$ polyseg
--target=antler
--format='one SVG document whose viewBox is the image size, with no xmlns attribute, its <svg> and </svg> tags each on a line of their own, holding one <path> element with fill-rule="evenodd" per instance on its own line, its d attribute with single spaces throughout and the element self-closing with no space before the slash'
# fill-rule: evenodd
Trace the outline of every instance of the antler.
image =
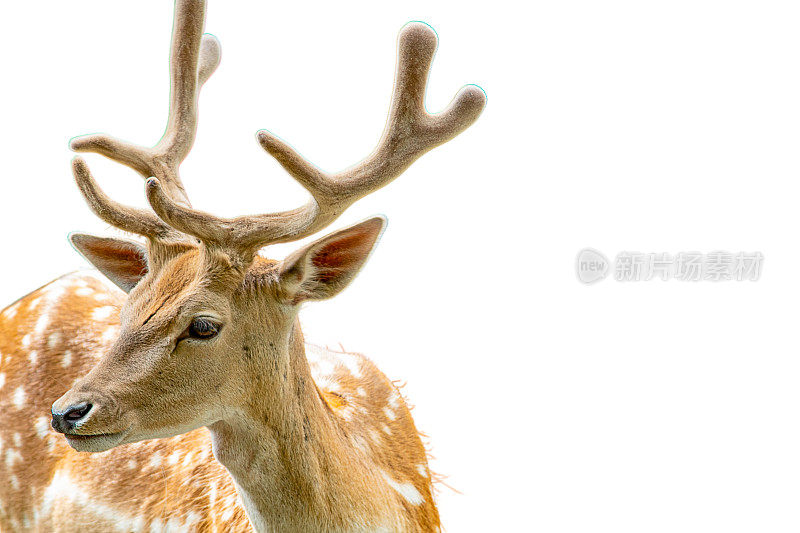
<svg viewBox="0 0 800 533">
<path fill-rule="evenodd" d="M 173 201 L 186 206 L 190 204 L 179 175 L 179 167 L 190 151 L 195 139 L 197 127 L 197 105 L 200 89 L 218 66 L 220 59 L 220 45 L 216 38 L 203 32 L 206 1 L 202 0 L 176 0 L 171 46 L 170 65 L 171 97 L 168 122 L 165 132 L 157 144 L 151 148 L 134 145 L 106 135 L 90 135 L 72 139 L 71 148 L 76 151 L 98 153 L 134 169 L 146 178 L 156 177 Z M 177 236 L 177 232 L 167 226 L 151 212 L 118 204 L 103 193 L 91 175 L 85 163 L 80 157 L 76 157 L 73 164 L 74 176 L 91 209 L 103 220 L 123 230 L 156 237 Z"/>
<path fill-rule="evenodd" d="M 474 84 L 463 87 L 444 111 L 437 114 L 427 114 L 424 104 L 428 73 L 437 44 L 436 33 L 426 24 L 415 22 L 406 25 L 399 34 L 395 83 L 388 119 L 380 141 L 371 155 L 353 167 L 337 174 L 328 174 L 311 164 L 289 145 L 264 129 L 257 134 L 259 142 L 313 197 L 305 206 L 290 211 L 225 219 L 192 209 L 170 198 L 169 189 L 158 176 L 147 180 L 147 195 L 151 206 L 163 221 L 181 232 L 195 236 L 204 242 L 253 253 L 259 248 L 269 244 L 297 240 L 314 233 L 333 222 L 345 209 L 361 198 L 381 188 L 396 178 L 425 152 L 453 138 L 473 123 L 481 113 L 486 101 L 485 93 Z"/>
</svg>

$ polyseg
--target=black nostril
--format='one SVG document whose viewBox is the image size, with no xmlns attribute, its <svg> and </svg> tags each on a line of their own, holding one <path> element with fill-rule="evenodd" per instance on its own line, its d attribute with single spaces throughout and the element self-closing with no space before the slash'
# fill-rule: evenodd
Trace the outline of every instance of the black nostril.
<svg viewBox="0 0 800 533">
<path fill-rule="evenodd" d="M 68 422 L 76 422 L 84 418 L 88 414 L 92 407 L 93 404 L 81 403 L 69 407 L 63 414 L 64 420 Z"/>
</svg>

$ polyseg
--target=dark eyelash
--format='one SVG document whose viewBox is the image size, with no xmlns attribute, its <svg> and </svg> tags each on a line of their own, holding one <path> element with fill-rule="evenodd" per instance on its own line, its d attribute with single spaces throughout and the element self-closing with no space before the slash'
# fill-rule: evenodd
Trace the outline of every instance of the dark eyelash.
<svg viewBox="0 0 800 533">
<path fill-rule="evenodd" d="M 216 330 L 216 326 L 209 321 L 203 320 L 198 320 L 193 322 L 192 326 L 195 331 L 202 333 L 212 332 Z"/>
</svg>

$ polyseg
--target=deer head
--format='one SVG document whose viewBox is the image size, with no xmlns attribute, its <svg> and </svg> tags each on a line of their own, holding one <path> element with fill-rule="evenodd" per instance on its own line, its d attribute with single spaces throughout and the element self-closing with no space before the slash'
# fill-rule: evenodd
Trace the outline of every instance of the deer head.
<svg viewBox="0 0 800 533">
<path fill-rule="evenodd" d="M 224 219 L 192 208 L 179 176 L 179 167 L 192 147 L 197 125 L 197 102 L 200 89 L 219 63 L 220 49 L 215 37 L 203 34 L 205 2 L 201 0 L 177 0 L 171 50 L 171 103 L 167 129 L 160 142 L 148 149 L 99 134 L 72 140 L 74 151 L 99 153 L 138 171 L 146 180 L 146 194 L 153 212 L 122 205 L 109 198 L 99 187 L 81 157 L 73 161 L 74 177 L 91 210 L 107 223 L 146 238 L 146 243 L 76 234 L 71 237 L 73 245 L 108 278 L 129 294 L 120 313 L 120 334 L 93 370 L 52 405 L 52 424 L 79 451 L 102 451 L 126 442 L 170 436 L 212 424 L 244 406 L 256 395 L 267 396 L 279 390 L 292 370 L 287 359 L 290 345 L 301 341 L 294 325 L 300 303 L 332 297 L 347 286 L 364 264 L 386 224 L 379 216 L 333 233 L 276 262 L 256 255 L 263 246 L 297 240 L 315 233 L 334 222 L 350 204 L 391 182 L 422 154 L 456 136 L 476 120 L 485 104 L 485 94 L 476 86 L 464 86 L 444 112 L 429 115 L 424 108 L 426 80 L 436 46 L 436 34 L 424 23 L 410 23 L 400 32 L 394 92 L 384 133 L 372 154 L 346 171 L 332 175 L 313 166 L 282 140 L 265 130 L 256 134 L 259 142 L 312 196 L 307 205 L 289 211 Z"/>
</svg>

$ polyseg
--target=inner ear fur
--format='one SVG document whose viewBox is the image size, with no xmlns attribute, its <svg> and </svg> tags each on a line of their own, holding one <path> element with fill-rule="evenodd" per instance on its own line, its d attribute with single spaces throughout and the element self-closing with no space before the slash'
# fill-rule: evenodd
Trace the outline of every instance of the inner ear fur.
<svg viewBox="0 0 800 533">
<path fill-rule="evenodd" d="M 129 240 L 107 237 L 101 237 L 80 233 L 74 233 L 69 236 L 70 242 L 76 250 L 110 280 L 128 294 L 133 288 L 148 271 L 147 250 L 142 244 Z"/>
<path fill-rule="evenodd" d="M 308 300 L 322 300 L 332 297 L 340 292 L 353 280 L 365 263 L 386 226 L 386 219 L 382 217 L 374 217 L 360 223 L 338 231 L 324 237 L 289 255 L 282 263 L 279 269 L 280 284 L 286 299 L 295 304 Z"/>
</svg>

